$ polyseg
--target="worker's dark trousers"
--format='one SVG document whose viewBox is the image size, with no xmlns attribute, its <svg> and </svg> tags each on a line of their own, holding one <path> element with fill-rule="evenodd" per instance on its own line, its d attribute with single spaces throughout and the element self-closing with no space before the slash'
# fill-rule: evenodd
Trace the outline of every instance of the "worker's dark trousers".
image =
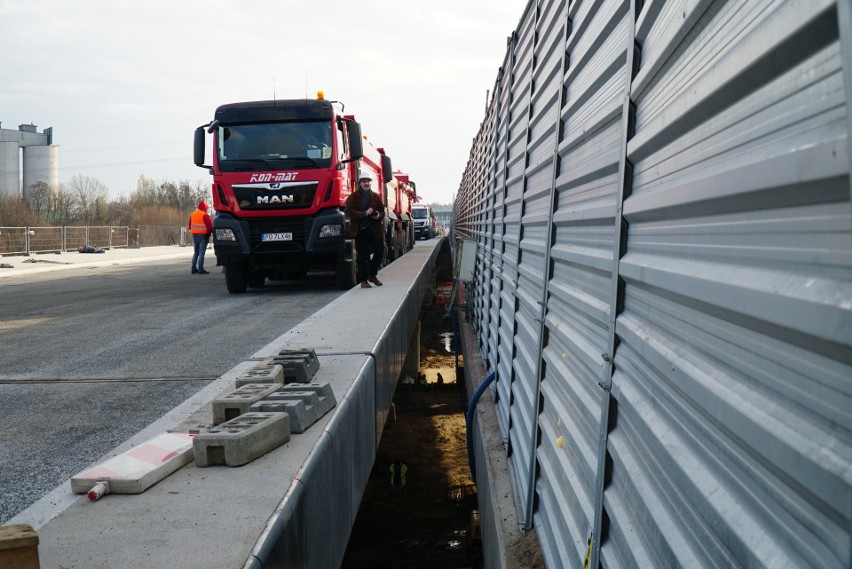
<svg viewBox="0 0 852 569">
<path fill-rule="evenodd" d="M 355 241 L 356 246 L 357 280 L 362 282 L 373 276 L 376 276 L 383 260 L 384 244 L 382 240 L 376 237 L 373 228 L 372 227 L 365 229 L 360 229 Z M 372 253 L 372 259 L 369 257 Z"/>
</svg>

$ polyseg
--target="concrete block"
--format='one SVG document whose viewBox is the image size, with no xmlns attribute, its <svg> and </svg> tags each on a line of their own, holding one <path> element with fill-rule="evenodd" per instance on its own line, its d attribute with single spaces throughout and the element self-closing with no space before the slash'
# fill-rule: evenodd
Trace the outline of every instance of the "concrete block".
<svg viewBox="0 0 852 569">
<path fill-rule="evenodd" d="M 329 383 L 307 383 L 305 384 L 295 384 L 285 385 L 279 390 L 281 393 L 300 392 L 313 392 L 318 396 L 317 411 L 319 416 L 322 416 L 336 406 L 336 400 L 332 389 Z"/>
<path fill-rule="evenodd" d="M 229 466 L 238 466 L 248 463 L 290 440 L 290 417 L 285 413 L 264 413 L 246 412 L 237 417 L 219 425 L 206 432 L 197 434 L 193 440 L 193 448 L 195 463 L 200 467 L 222 464 Z"/>
<path fill-rule="evenodd" d="M 213 424 L 218 425 L 226 421 L 233 419 L 246 412 L 250 406 L 272 393 L 280 389 L 283 386 L 279 384 L 246 384 L 230 392 L 221 395 L 214 399 L 212 403 L 213 417 Z"/>
<path fill-rule="evenodd" d="M 236 380 L 236 387 L 241 387 L 244 385 L 251 383 L 276 384 L 284 384 L 284 368 L 279 364 L 268 364 L 260 363 L 239 376 Z"/>
<path fill-rule="evenodd" d="M 315 412 L 309 413 L 303 401 L 291 400 L 271 399 L 267 398 L 254 404 L 249 408 L 249 412 L 268 412 L 287 413 L 290 418 L 290 423 L 291 433 L 301 434 L 312 424 L 316 421 L 318 417 Z M 274 397 L 274 393 L 269 397 Z"/>
<path fill-rule="evenodd" d="M 291 415 L 291 431 L 298 434 L 303 432 L 337 404 L 329 384 L 309 383 L 311 384 L 288 384 L 253 405 L 250 409 L 254 411 L 283 411 Z"/>
<path fill-rule="evenodd" d="M 284 368 L 285 382 L 309 383 L 319 368 L 319 364 L 315 350 L 281 350 L 278 355 L 272 357 L 264 360 L 263 364 L 280 364 Z"/>
</svg>

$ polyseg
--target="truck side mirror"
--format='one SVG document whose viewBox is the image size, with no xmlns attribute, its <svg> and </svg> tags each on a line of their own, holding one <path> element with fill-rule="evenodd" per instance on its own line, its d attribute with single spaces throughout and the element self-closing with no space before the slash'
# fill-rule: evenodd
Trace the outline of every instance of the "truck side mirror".
<svg viewBox="0 0 852 569">
<path fill-rule="evenodd" d="M 393 172 L 390 157 L 385 154 L 382 154 L 381 157 L 382 162 L 383 180 L 385 183 L 390 182 L 393 178 Z"/>
<path fill-rule="evenodd" d="M 208 166 L 204 165 L 205 151 L 205 127 L 199 127 L 195 130 L 194 137 L 194 147 L 193 152 L 195 165 L 200 167 L 209 168 Z"/>
<path fill-rule="evenodd" d="M 363 156 L 363 151 L 362 138 L 360 124 L 352 120 L 346 121 L 349 140 L 350 160 L 360 160 Z"/>
</svg>

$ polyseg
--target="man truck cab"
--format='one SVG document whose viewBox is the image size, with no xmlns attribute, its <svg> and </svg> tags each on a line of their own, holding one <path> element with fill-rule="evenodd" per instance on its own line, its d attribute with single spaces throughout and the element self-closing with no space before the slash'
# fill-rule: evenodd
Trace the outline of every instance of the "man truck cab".
<svg viewBox="0 0 852 569">
<path fill-rule="evenodd" d="M 415 238 L 431 239 L 436 234 L 436 219 L 431 207 L 419 204 L 412 205 L 412 216 L 414 223 Z"/>
</svg>

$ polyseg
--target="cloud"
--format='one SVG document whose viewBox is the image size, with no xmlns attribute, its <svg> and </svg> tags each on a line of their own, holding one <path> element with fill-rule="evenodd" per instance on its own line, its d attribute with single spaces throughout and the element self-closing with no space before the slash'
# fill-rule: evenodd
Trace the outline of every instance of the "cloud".
<svg viewBox="0 0 852 569">
<path fill-rule="evenodd" d="M 484 115 L 486 92 L 492 88 L 506 49 L 506 42 L 527 3 L 521 0 L 434 0 L 428 3 L 368 0 L 355 4 L 341 0 L 319 3 L 304 0 L 180 1 L 149 0 L 143 4 L 96 0 L 79 3 L 50 0 L 26 2 L 0 0 L 0 73 L 4 77 L 0 114 L 6 129 L 24 122 L 54 127 L 55 140 L 60 146 L 61 179 L 78 173 L 100 179 L 115 193 L 133 189 L 140 173 L 154 179 L 210 179 L 190 160 L 193 128 L 210 120 L 217 105 L 243 100 L 313 97 L 319 89 L 357 115 L 374 144 L 386 147 L 400 167 L 410 172 L 429 201 L 448 201 L 461 179 L 471 142 Z M 162 141 L 186 140 L 183 147 Z"/>
</svg>

